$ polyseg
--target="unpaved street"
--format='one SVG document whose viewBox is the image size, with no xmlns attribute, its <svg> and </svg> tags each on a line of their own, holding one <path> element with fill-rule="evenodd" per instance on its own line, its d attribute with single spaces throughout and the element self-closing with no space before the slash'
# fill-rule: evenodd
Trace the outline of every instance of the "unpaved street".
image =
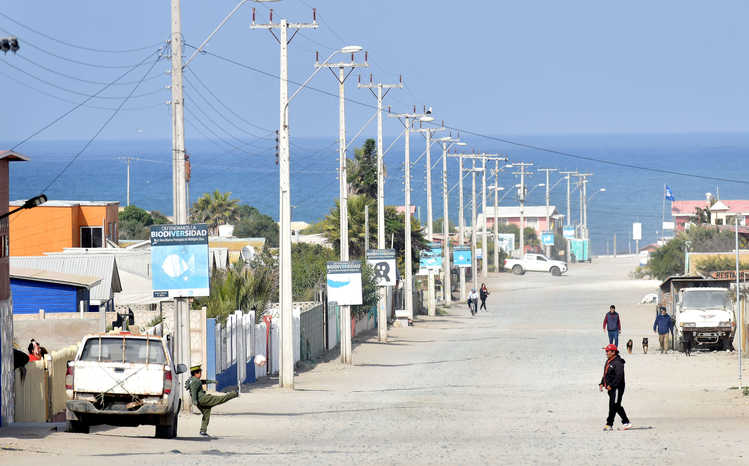
<svg viewBox="0 0 749 466">
<path fill-rule="evenodd" d="M 382 346 L 371 339 L 355 345 L 353 368 L 344 368 L 335 361 L 322 363 L 296 377 L 296 391 L 288 392 L 269 386 L 251 386 L 240 398 L 213 410 L 209 432 L 217 438 L 205 440 L 198 437 L 199 415 L 180 418 L 179 438 L 169 441 L 152 439 L 153 428 L 95 428 L 87 435 L 18 428 L 0 430 L 0 464 L 191 464 L 220 462 L 246 464 L 613 464 L 749 464 L 746 442 L 749 398 L 730 388 L 738 383 L 736 353 L 694 353 L 691 359 L 680 354 L 658 355 L 657 338 L 652 331 L 654 306 L 636 304 L 656 283 L 627 279 L 635 258 L 599 258 L 591 265 L 573 265 L 568 276 L 500 274 L 489 279 L 489 310 L 471 319 L 464 304 L 455 305 L 448 316 L 419 320 L 414 328 L 392 329 L 390 343 Z M 608 399 L 597 390 L 604 358 L 601 348 L 607 341 L 601 322 L 609 304 L 616 304 L 622 318 L 621 348 L 630 337 L 635 343 L 634 355 L 625 354 L 627 377 L 624 405 L 637 430 L 602 432 Z M 650 336 L 650 353 L 642 355 L 641 337 Z"/>
</svg>

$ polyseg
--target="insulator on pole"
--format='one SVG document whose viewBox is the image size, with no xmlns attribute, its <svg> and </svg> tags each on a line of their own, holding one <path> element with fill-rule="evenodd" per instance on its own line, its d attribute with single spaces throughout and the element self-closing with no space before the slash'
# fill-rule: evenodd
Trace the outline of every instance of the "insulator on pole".
<svg viewBox="0 0 749 466">
<path fill-rule="evenodd" d="M 272 7 L 269 11 L 270 22 L 272 23 L 273 19 L 273 11 Z"/>
<path fill-rule="evenodd" d="M 313 8 L 313 22 L 316 22 L 316 8 Z"/>
<path fill-rule="evenodd" d="M 255 24 L 256 16 L 256 10 L 253 6 L 252 11 L 252 23 Z"/>
</svg>

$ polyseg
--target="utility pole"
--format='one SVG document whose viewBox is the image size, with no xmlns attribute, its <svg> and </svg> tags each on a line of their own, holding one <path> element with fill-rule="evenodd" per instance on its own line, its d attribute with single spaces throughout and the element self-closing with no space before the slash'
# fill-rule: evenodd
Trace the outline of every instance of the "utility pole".
<svg viewBox="0 0 749 466">
<path fill-rule="evenodd" d="M 410 168 L 410 136 L 412 124 L 412 120 L 431 121 L 434 119 L 424 113 L 418 114 L 414 105 L 413 112 L 396 114 L 388 112 L 388 116 L 401 120 L 405 127 L 404 174 L 404 181 L 405 185 L 404 190 L 404 216 L 405 230 L 404 235 L 405 249 L 404 253 L 405 273 L 404 290 L 406 309 L 411 321 L 413 318 L 413 295 L 412 272 L 411 217 L 410 209 L 411 205 Z"/>
<path fill-rule="evenodd" d="M 339 87 L 339 196 L 340 261 L 349 262 L 348 213 L 348 194 L 345 119 L 345 108 L 344 85 L 347 78 L 355 68 L 368 67 L 366 51 L 364 62 L 355 62 L 355 53 L 360 52 L 362 48 L 358 47 L 351 54 L 351 61 L 347 62 L 327 63 L 329 62 L 320 63 L 316 60 L 315 68 L 328 68 L 337 80 Z M 352 364 L 351 351 L 351 314 L 350 305 L 341 306 L 341 362 L 348 365 Z M 337 77 L 333 69 L 338 69 Z M 348 73 L 344 71 L 350 69 Z"/>
<path fill-rule="evenodd" d="M 471 236 L 472 258 L 472 287 L 475 291 L 477 288 L 477 253 L 476 248 L 477 244 L 476 233 L 476 221 L 477 217 L 476 212 L 476 173 L 478 169 L 476 168 L 475 157 L 472 161 L 472 167 L 471 171 L 472 177 L 472 219 L 471 223 L 472 227 Z"/>
<path fill-rule="evenodd" d="M 459 245 L 462 246 L 465 244 L 465 228 L 464 209 L 464 205 L 463 168 L 463 154 L 459 154 L 459 234 Z M 460 266 L 459 269 L 460 293 L 460 302 L 466 302 L 466 286 L 465 267 Z M 475 257 L 472 257 L 472 262 L 475 261 Z"/>
<path fill-rule="evenodd" d="M 181 23 L 181 5 L 180 0 L 171 0 L 171 60 L 172 154 L 173 182 L 173 207 L 174 225 L 186 224 L 188 220 L 188 210 L 186 200 L 185 160 L 184 109 L 183 88 L 183 68 L 182 64 L 183 42 Z M 175 297 L 175 336 L 174 353 L 177 364 L 191 365 L 191 345 L 189 303 L 188 298 Z M 188 391 L 184 388 L 185 374 L 179 374 L 179 386 L 183 390 L 182 395 L 183 399 L 188 399 Z M 190 404 L 186 402 L 182 405 L 184 411 L 189 412 Z"/>
<path fill-rule="evenodd" d="M 267 29 L 280 44 L 279 129 L 278 133 L 279 141 L 278 161 L 279 165 L 279 195 L 280 199 L 279 220 L 279 308 L 281 320 L 280 339 L 280 354 L 279 383 L 282 388 L 294 389 L 294 359 L 293 336 L 291 241 L 290 169 L 289 109 L 288 84 L 288 28 L 295 29 L 294 35 L 300 29 L 317 28 L 316 14 L 313 8 L 313 23 L 289 23 L 286 19 L 282 19 L 277 23 L 273 23 L 273 10 L 270 10 L 269 23 L 258 25 L 255 21 L 255 10 L 253 7 L 251 29 Z M 280 30 L 277 37 L 273 32 L 274 28 Z"/>
<path fill-rule="evenodd" d="M 444 126 L 437 128 L 422 128 L 411 130 L 414 132 L 424 133 L 426 140 L 426 183 L 427 205 L 427 241 L 431 243 L 434 239 L 433 234 L 432 190 L 431 181 L 431 156 L 432 134 L 436 132 L 445 130 Z M 434 271 L 430 269 L 428 272 L 428 279 L 427 306 L 428 316 L 432 317 L 436 316 L 435 278 Z M 431 107 L 428 111 L 425 107 L 424 114 L 431 115 Z"/>
<path fill-rule="evenodd" d="M 584 239 L 589 239 L 587 224 L 587 189 L 588 177 L 592 176 L 592 173 L 579 173 L 576 175 L 579 179 L 579 186 L 581 202 L 580 209 L 581 234 Z"/>
<path fill-rule="evenodd" d="M 564 175 L 567 182 L 566 201 L 566 217 L 565 222 L 566 226 L 570 226 L 572 221 L 571 214 L 571 176 L 577 175 L 577 171 L 564 171 L 559 173 Z M 570 239 L 565 238 L 566 249 L 565 256 L 565 261 L 570 264 Z"/>
<path fill-rule="evenodd" d="M 402 76 L 397 84 L 384 84 L 381 82 L 374 84 L 370 73 L 370 83 L 362 85 L 360 81 L 357 87 L 369 89 L 375 96 L 377 100 L 377 235 L 378 233 L 377 245 L 378 249 L 385 249 L 384 192 L 384 157 L 382 128 L 383 99 L 389 93 L 391 89 L 403 87 Z M 385 287 L 379 287 L 378 292 L 379 296 L 378 305 L 378 340 L 383 343 L 387 341 L 387 316 L 386 295 L 387 291 Z M 376 95 L 372 88 L 377 88 Z"/>
<path fill-rule="evenodd" d="M 525 222 L 524 208 L 526 192 L 525 181 L 525 176 L 532 174 L 525 171 L 526 167 L 531 167 L 534 163 L 517 162 L 509 165 L 513 167 L 520 167 L 520 172 L 516 172 L 513 174 L 519 174 L 521 177 L 520 187 L 518 191 L 518 197 L 520 208 L 520 230 L 519 234 L 520 254 L 520 258 L 524 257 L 525 252 L 524 248 L 525 244 L 524 238 Z"/>
<path fill-rule="evenodd" d="M 120 160 L 125 160 L 127 165 L 126 174 L 126 205 L 130 207 L 130 165 L 132 160 L 139 160 L 134 157 L 125 156 L 117 158 Z"/>
<path fill-rule="evenodd" d="M 364 254 L 366 258 L 366 252 L 369 248 L 369 218 L 368 205 L 365 204 L 364 213 L 365 226 L 364 245 Z"/>
<path fill-rule="evenodd" d="M 495 183 L 493 187 L 494 194 L 493 213 L 493 224 L 494 246 L 494 263 L 495 273 L 499 272 L 499 252 L 498 229 L 498 198 L 499 184 L 498 180 L 499 170 L 499 160 L 495 158 L 495 166 L 494 173 Z"/>
<path fill-rule="evenodd" d="M 451 291 L 451 276 L 450 253 L 449 228 L 449 217 L 448 213 L 449 199 L 449 194 L 447 174 L 447 161 L 449 148 L 453 145 L 465 145 L 465 143 L 461 143 L 459 139 L 450 136 L 437 139 L 441 143 L 443 152 L 442 159 L 442 177 L 443 199 L 443 226 L 442 230 L 444 239 L 443 250 L 443 294 L 445 304 L 449 306 L 452 300 Z M 462 172 L 460 176 L 462 181 Z"/>
<path fill-rule="evenodd" d="M 546 224 L 546 232 L 553 232 L 550 227 L 550 188 L 551 190 L 550 181 L 550 173 L 557 171 L 557 169 L 547 168 L 539 169 L 537 171 L 544 171 L 546 175 L 545 191 L 546 212 L 545 210 Z M 545 252 L 547 257 L 551 257 L 551 245 L 547 245 L 545 248 Z"/>
</svg>

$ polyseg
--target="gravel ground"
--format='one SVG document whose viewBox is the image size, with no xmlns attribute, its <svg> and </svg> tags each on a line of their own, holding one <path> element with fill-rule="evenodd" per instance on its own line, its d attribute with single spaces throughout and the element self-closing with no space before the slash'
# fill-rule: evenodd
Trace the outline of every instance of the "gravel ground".
<svg viewBox="0 0 749 466">
<path fill-rule="evenodd" d="M 489 277 L 489 310 L 471 319 L 464 304 L 454 306 L 448 315 L 419 321 L 409 329 L 393 328 L 387 346 L 370 339 L 356 342 L 353 367 L 345 368 L 334 359 L 298 375 L 293 393 L 267 385 L 252 385 L 239 399 L 214 409 L 209 432 L 216 437 L 206 441 L 198 437 L 199 415 L 181 417 L 178 440 L 152 439 L 153 428 L 95 428 L 90 435 L 71 434 L 24 426 L 0 430 L 0 464 L 29 464 L 47 461 L 63 464 L 195 464 L 199 463 L 322 464 L 675 464 L 749 464 L 745 443 L 749 398 L 729 388 L 738 384 L 736 353 L 657 354 L 657 337 L 652 333 L 653 305 L 637 305 L 642 295 L 653 290 L 657 282 L 628 280 L 627 274 L 636 265 L 634 257 L 600 258 L 592 264 L 574 264 L 567 276 L 498 274 Z M 601 348 L 607 341 L 601 323 L 610 303 L 616 304 L 622 318 L 621 347 L 631 337 L 635 343 L 634 354 L 625 355 L 628 381 L 623 403 L 636 429 L 629 431 L 602 432 L 607 409 L 607 397 L 597 391 L 604 358 Z M 643 354 L 640 345 L 642 336 L 650 336 L 650 353 Z"/>
</svg>

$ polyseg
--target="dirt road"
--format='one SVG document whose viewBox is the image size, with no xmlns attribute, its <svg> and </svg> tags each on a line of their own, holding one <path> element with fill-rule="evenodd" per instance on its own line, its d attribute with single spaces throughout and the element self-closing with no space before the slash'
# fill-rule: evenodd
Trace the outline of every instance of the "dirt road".
<svg viewBox="0 0 749 466">
<path fill-rule="evenodd" d="M 253 386 L 239 398 L 214 410 L 209 430 L 216 438 L 208 440 L 198 438 L 199 415 L 181 417 L 178 440 L 153 440 L 153 427 L 95 429 L 88 435 L 17 429 L 0 430 L 0 464 L 28 464 L 52 461 L 64 464 L 197 464 L 201 463 L 276 464 L 561 464 L 749 464 L 746 435 L 749 398 L 730 388 L 738 382 L 736 353 L 694 353 L 691 359 L 680 354 L 657 355 L 657 338 L 652 332 L 654 307 L 636 304 L 656 283 L 627 279 L 635 258 L 601 258 L 592 264 L 574 265 L 566 276 L 500 274 L 489 278 L 489 310 L 471 319 L 464 304 L 454 306 L 449 315 L 420 321 L 411 329 L 393 329 L 387 346 L 368 339 L 355 346 L 353 367 L 343 368 L 335 360 L 298 375 L 294 393 L 267 386 Z M 601 348 L 607 341 L 601 322 L 609 304 L 616 304 L 623 324 L 620 346 L 630 338 L 635 342 L 635 354 L 625 355 L 628 381 L 623 403 L 637 429 L 603 433 L 608 398 L 597 390 L 604 358 Z M 650 336 L 650 353 L 642 355 L 641 337 Z"/>
</svg>

